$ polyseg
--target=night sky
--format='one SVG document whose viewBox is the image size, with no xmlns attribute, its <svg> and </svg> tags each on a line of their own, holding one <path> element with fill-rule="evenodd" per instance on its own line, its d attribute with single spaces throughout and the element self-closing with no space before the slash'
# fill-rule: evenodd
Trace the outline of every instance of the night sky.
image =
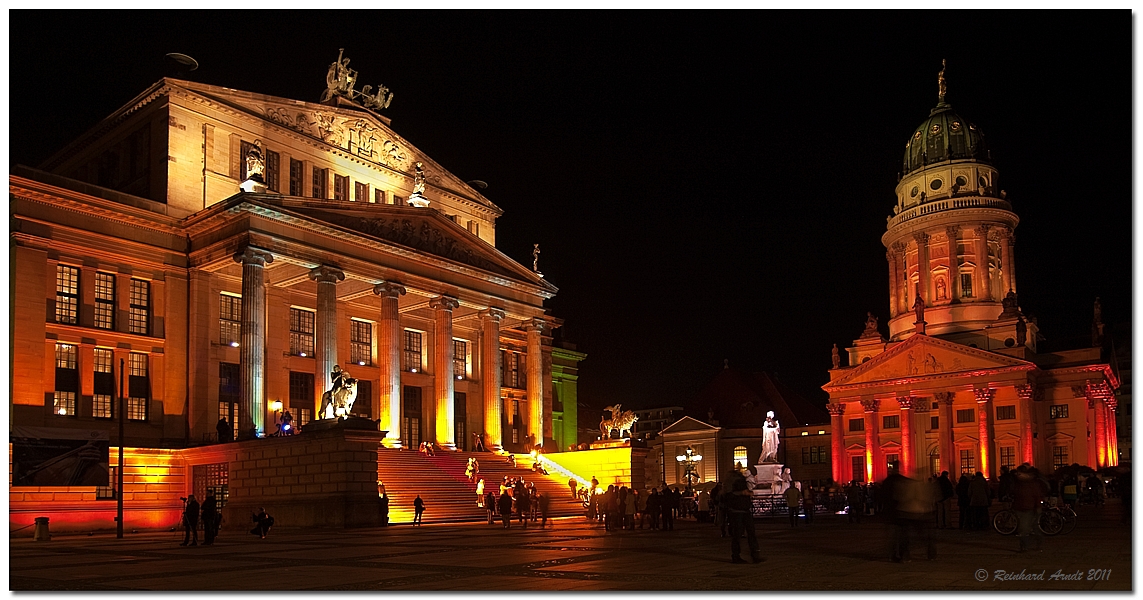
<svg viewBox="0 0 1143 600">
<path fill-rule="evenodd" d="M 894 191 L 906 140 L 937 102 L 937 72 L 947 58 L 948 102 L 983 131 L 1017 215 L 1016 272 L 1022 310 L 1036 317 L 1049 342 L 1089 336 L 1093 299 L 1101 296 L 1105 323 L 1131 320 L 1132 177 L 1131 16 L 1127 10 L 1090 12 L 926 11 L 703 12 L 317 11 L 259 12 L 11 12 L 10 17 L 9 164 L 37 164 L 167 74 L 163 55 L 180 51 L 200 61 L 193 81 L 317 102 L 328 66 L 343 47 L 362 84 L 385 84 L 396 94 L 387 114 L 395 130 L 463 180 L 487 180 L 486 196 L 506 212 L 497 224 L 497 248 L 530 267 L 532 243 L 541 243 L 540 269 L 561 291 L 547 306 L 567 324 L 556 334 L 589 354 L 580 371 L 580 400 L 597 407 L 620 402 L 629 408 L 685 404 L 724 365 L 770 372 L 806 397 L 824 403 L 831 344 L 847 347 L 862 332 L 866 311 L 874 311 L 887 335 L 888 273 L 881 237 L 895 201 Z"/>
</svg>

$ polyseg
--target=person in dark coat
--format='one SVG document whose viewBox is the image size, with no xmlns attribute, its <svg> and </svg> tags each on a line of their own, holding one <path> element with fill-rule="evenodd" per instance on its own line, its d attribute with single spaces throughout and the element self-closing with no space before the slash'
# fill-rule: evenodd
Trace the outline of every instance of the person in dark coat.
<svg viewBox="0 0 1143 600">
<path fill-rule="evenodd" d="M 494 523 L 495 516 L 498 510 L 496 503 L 497 503 L 497 496 L 492 490 L 485 493 L 484 506 L 487 512 L 488 522 L 489 526 Z"/>
<path fill-rule="evenodd" d="M 959 517 L 959 528 L 963 530 L 970 528 L 971 522 L 969 518 L 969 479 L 966 474 L 962 474 L 958 482 L 955 490 L 957 497 L 957 501 Z"/>
<path fill-rule="evenodd" d="M 382 492 L 380 499 L 380 506 L 381 526 L 388 526 L 389 522 L 389 499 L 386 493 Z"/>
<path fill-rule="evenodd" d="M 939 499 L 936 503 L 937 521 L 938 528 L 947 528 L 949 525 L 949 512 L 951 508 L 952 499 L 955 495 L 955 489 L 950 479 L 948 471 L 943 471 L 940 477 L 937 481 L 940 492 Z"/>
<path fill-rule="evenodd" d="M 216 425 L 216 430 L 219 443 L 225 443 L 233 441 L 233 431 L 231 426 L 227 421 L 225 417 L 221 417 Z"/>
<path fill-rule="evenodd" d="M 200 505 L 193 494 L 190 494 L 184 506 L 183 521 L 185 532 L 184 541 L 179 545 L 184 546 L 190 545 L 193 546 L 198 546 L 197 535 L 197 528 L 199 520 L 199 515 Z M 191 541 L 193 535 L 193 542 Z"/>
<path fill-rule="evenodd" d="M 527 488 L 523 486 L 518 486 L 515 491 L 516 495 L 515 500 L 518 517 L 523 526 L 526 528 L 528 524 L 528 519 L 531 508 L 531 500 Z"/>
<path fill-rule="evenodd" d="M 259 535 L 263 540 L 274 523 L 273 517 L 269 516 L 265 508 L 263 506 L 258 513 L 254 514 L 252 520 L 257 524 L 251 531 L 252 534 Z"/>
<path fill-rule="evenodd" d="M 650 518 L 650 529 L 655 530 L 659 529 L 660 523 L 660 517 L 662 509 L 662 497 L 658 489 L 652 488 L 648 497 L 647 504 L 647 508 Z"/>
<path fill-rule="evenodd" d="M 415 516 L 413 524 L 416 525 L 422 525 L 422 520 L 423 514 L 425 510 L 425 504 L 422 498 L 418 494 L 414 501 Z"/>
<path fill-rule="evenodd" d="M 662 495 L 662 531 L 673 530 L 674 517 L 674 513 L 676 498 L 674 494 L 668 486 L 664 485 Z"/>
<path fill-rule="evenodd" d="M 504 492 L 500 494 L 498 502 L 498 507 L 504 528 L 510 528 L 513 499 L 508 493 Z"/>
<path fill-rule="evenodd" d="M 982 473 L 977 472 L 969 483 L 969 505 L 973 529 L 985 529 L 988 525 L 988 507 L 991 501 L 990 492 L 987 481 Z"/>
<path fill-rule="evenodd" d="M 747 485 L 745 478 L 733 471 L 732 481 L 729 485 L 730 491 L 723 494 L 720 503 L 726 511 L 731 539 L 732 563 L 745 563 L 741 556 L 741 548 L 740 537 L 745 534 L 752 559 L 754 563 L 759 563 L 764 560 L 761 556 L 755 532 L 752 510 L 752 495 Z"/>
<path fill-rule="evenodd" d="M 217 501 L 213 490 L 209 490 L 206 497 L 201 506 L 204 531 L 204 545 L 212 545 L 217 534 L 219 522 L 219 514 L 217 510 Z"/>
<path fill-rule="evenodd" d="M 1017 468 L 1011 488 L 1012 498 L 1012 509 L 1017 516 L 1018 522 L 1017 534 L 1019 541 L 1019 552 L 1030 550 L 1040 551 L 1042 543 L 1036 524 L 1040 513 L 1041 504 L 1048 491 L 1048 484 L 1039 477 L 1039 472 L 1026 463 Z"/>
<path fill-rule="evenodd" d="M 546 527 L 546 523 L 548 519 L 550 500 L 548 494 L 537 491 L 536 498 L 535 500 L 539 508 L 541 523 L 541 528 Z"/>
</svg>

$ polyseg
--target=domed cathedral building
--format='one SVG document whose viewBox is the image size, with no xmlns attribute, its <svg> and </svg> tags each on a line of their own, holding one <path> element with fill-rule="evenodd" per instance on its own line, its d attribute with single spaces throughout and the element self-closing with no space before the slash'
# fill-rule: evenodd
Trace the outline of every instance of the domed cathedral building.
<svg viewBox="0 0 1143 600">
<path fill-rule="evenodd" d="M 417 448 L 423 441 L 456 450 L 497 449 L 523 453 L 540 444 L 551 453 L 576 444 L 576 366 L 586 355 L 553 342 L 552 331 L 563 323 L 543 306 L 558 290 L 533 264 L 521 265 L 495 247 L 499 207 L 484 195 L 482 182 L 466 183 L 399 134 L 382 111 L 394 98 L 385 86 L 355 88 L 356 74 L 341 57 L 330 68 L 321 102 L 289 99 L 177 79 L 161 79 L 37 168 L 14 167 L 9 180 L 13 285 L 11 421 L 31 439 L 101 435 L 105 445 L 128 447 L 125 489 L 130 520 L 156 523 L 181 511 L 178 497 L 209 485 L 245 490 L 230 500 L 255 507 L 289 497 L 299 506 L 296 523 L 377 524 L 377 461 L 368 448 Z M 310 426 L 328 415 L 321 401 L 338 379 L 354 386 L 355 401 L 346 409 L 372 429 L 342 449 L 361 463 L 329 463 L 327 443 L 294 453 L 323 456 L 309 472 L 293 458 L 263 469 L 272 445 L 324 434 Z M 115 507 L 106 477 L 98 487 L 77 486 L 18 473 L 11 491 L 12 517 L 40 515 L 47 504 L 95 528 L 108 522 Z M 335 490 L 345 513 L 318 518 Z M 214 444 L 233 433 L 235 444 Z"/>
<path fill-rule="evenodd" d="M 924 477 L 946 470 L 952 474 L 981 472 L 992 479 L 1002 468 L 1028 462 L 1045 471 L 1074 463 L 1100 467 L 1117 464 L 1115 415 L 1118 378 L 1097 347 L 1038 354 L 1036 324 L 1019 309 L 1014 234 L 1020 219 L 1005 192 L 982 128 L 955 110 L 947 100 L 943 67 L 937 104 L 906 139 L 895 205 L 881 240 L 887 250 L 889 315 L 887 340 L 875 316 L 869 314 L 864 332 L 843 352 L 835 352 L 829 383 L 822 387 L 830 396 L 832 473 L 836 481 L 874 481 L 886 477 L 888 465 L 896 462 L 907 476 Z"/>
</svg>

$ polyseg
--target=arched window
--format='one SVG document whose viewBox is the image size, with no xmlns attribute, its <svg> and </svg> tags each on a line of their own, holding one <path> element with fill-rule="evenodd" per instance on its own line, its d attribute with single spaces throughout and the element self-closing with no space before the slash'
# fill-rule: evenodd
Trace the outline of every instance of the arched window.
<svg viewBox="0 0 1143 600">
<path fill-rule="evenodd" d="M 747 467 L 748 456 L 746 447 L 742 446 L 737 446 L 734 450 L 734 464 L 744 469 Z"/>
</svg>

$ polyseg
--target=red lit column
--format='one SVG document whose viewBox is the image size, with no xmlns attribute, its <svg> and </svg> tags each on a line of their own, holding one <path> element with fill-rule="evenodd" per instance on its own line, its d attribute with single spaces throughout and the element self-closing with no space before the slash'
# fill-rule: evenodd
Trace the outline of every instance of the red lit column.
<svg viewBox="0 0 1143 600">
<path fill-rule="evenodd" d="M 987 479 L 991 479 L 995 476 L 991 471 L 991 441 L 989 433 L 989 423 L 993 397 L 996 390 L 989 388 L 974 388 L 974 395 L 978 406 L 977 415 L 979 438 L 980 471 Z"/>
<path fill-rule="evenodd" d="M 504 311 L 496 308 L 490 308 L 479 313 L 481 321 L 481 377 L 484 412 L 484 432 L 489 450 L 498 451 L 503 447 L 501 383 L 501 357 L 499 335 L 500 322 L 505 316 Z"/>
<path fill-rule="evenodd" d="M 906 256 L 907 246 L 905 243 L 898 241 L 891 246 L 891 250 L 894 254 L 894 261 L 893 270 L 897 273 L 896 282 L 896 286 L 892 296 L 895 309 L 895 314 L 900 314 L 909 310 L 907 299 L 908 277 L 904 257 Z"/>
<path fill-rule="evenodd" d="M 1034 465 L 1034 446 L 1033 442 L 1034 420 L 1034 399 L 1035 389 L 1032 384 L 1016 385 L 1017 396 L 1021 399 L 1020 405 L 1021 421 L 1021 461 Z"/>
<path fill-rule="evenodd" d="M 873 482 L 875 476 L 880 474 L 881 470 L 879 466 L 880 454 L 878 430 L 876 419 L 879 401 L 875 399 L 865 399 L 861 402 L 864 413 L 866 437 L 865 443 L 866 463 L 866 481 Z"/>
<path fill-rule="evenodd" d="M 273 256 L 268 252 L 251 247 L 246 247 L 232 258 L 242 264 L 242 285 L 240 359 L 240 400 L 237 435 L 239 439 L 249 439 L 259 433 L 264 433 L 265 413 L 265 396 L 266 296 L 264 272 L 265 265 L 273 262 Z"/>
<path fill-rule="evenodd" d="M 959 303 L 961 292 L 959 269 L 960 264 L 959 255 L 959 244 L 958 239 L 960 228 L 955 225 L 946 226 L 946 233 L 948 248 L 949 278 L 950 303 Z"/>
<path fill-rule="evenodd" d="M 839 402 L 827 404 L 827 409 L 831 417 L 832 432 L 831 441 L 832 475 L 835 483 L 841 484 L 850 480 L 845 473 L 844 437 L 843 418 L 845 404 Z"/>
<path fill-rule="evenodd" d="M 1109 433 L 1109 449 L 1108 466 L 1118 466 L 1118 449 L 1117 426 L 1116 416 L 1117 410 L 1117 400 L 1113 395 L 1105 402 L 1107 413 L 1107 418 Z"/>
<path fill-rule="evenodd" d="M 900 469 L 901 474 L 912 478 L 915 473 L 915 467 L 913 431 L 913 420 L 915 404 L 919 402 L 918 398 L 909 396 L 896 398 L 900 408 L 902 458 Z"/>
<path fill-rule="evenodd" d="M 452 315 L 452 311 L 460 305 L 456 299 L 446 296 L 437 296 L 429 302 L 434 314 L 434 362 L 435 422 L 436 442 L 445 449 L 455 449 L 455 428 Z"/>
<path fill-rule="evenodd" d="M 1016 287 L 1014 269 L 1014 262 L 1013 258 L 1014 250 L 1014 232 L 1010 229 L 1005 228 L 1001 234 L 1001 238 L 1000 247 L 1003 254 L 1001 264 L 1002 268 L 1001 272 L 1003 279 L 1003 287 L 1006 294 L 1008 290 L 1015 291 Z"/>
<path fill-rule="evenodd" d="M 404 287 L 394 282 L 384 282 L 374 286 L 373 292 L 380 297 L 380 308 L 378 328 L 379 406 L 379 427 L 387 431 L 384 443 L 390 447 L 401 447 L 401 413 L 402 401 L 401 368 L 402 332 L 399 316 L 399 297 L 407 292 Z"/>
<path fill-rule="evenodd" d="M 1102 391 L 1099 385 L 1094 385 L 1089 382 L 1086 387 L 1089 408 L 1094 408 L 1096 456 L 1098 467 L 1102 468 L 1107 466 L 1107 454 L 1108 450 L 1107 443 L 1107 427 L 1106 408 Z"/>
</svg>

